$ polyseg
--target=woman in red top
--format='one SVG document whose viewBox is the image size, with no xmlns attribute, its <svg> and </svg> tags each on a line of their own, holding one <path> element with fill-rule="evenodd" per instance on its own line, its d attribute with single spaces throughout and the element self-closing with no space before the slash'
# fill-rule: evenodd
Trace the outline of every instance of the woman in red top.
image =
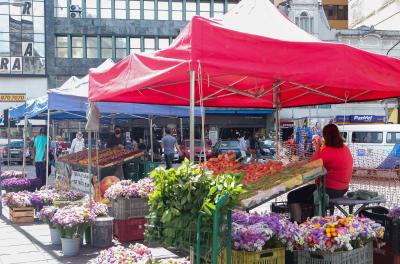
<svg viewBox="0 0 400 264">
<path fill-rule="evenodd" d="M 324 167 L 327 171 L 326 180 L 326 191 L 330 198 L 338 198 L 343 196 L 347 191 L 352 177 L 353 165 L 353 159 L 349 149 L 344 143 L 342 136 L 340 134 L 337 126 L 333 124 L 328 124 L 323 129 L 324 148 L 321 148 L 321 142 L 314 142 L 316 152 L 313 158 L 314 160 L 318 159 L 322 159 Z M 314 203 L 313 194 L 316 189 L 316 184 L 311 184 L 293 191 L 288 194 L 288 202 L 292 220 L 300 223 L 304 216 L 302 216 L 301 204 L 306 204 L 313 205 Z"/>
</svg>

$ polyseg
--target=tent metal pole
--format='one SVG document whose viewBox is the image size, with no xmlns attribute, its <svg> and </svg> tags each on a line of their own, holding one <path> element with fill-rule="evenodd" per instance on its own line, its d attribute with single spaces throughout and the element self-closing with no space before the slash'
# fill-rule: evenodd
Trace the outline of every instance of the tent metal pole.
<svg viewBox="0 0 400 264">
<path fill-rule="evenodd" d="M 24 121 L 23 138 L 23 175 L 25 175 L 26 167 L 26 145 L 27 129 L 27 116 L 25 115 Z"/>
<path fill-rule="evenodd" d="M 149 115 L 149 119 L 150 133 L 150 153 L 151 161 L 153 164 L 154 160 L 153 143 L 153 122 L 152 117 L 151 119 Z"/>
<path fill-rule="evenodd" d="M 10 125 L 10 116 L 8 111 L 8 116 L 7 121 L 8 119 L 7 126 L 7 132 L 8 144 L 7 148 L 8 146 L 7 156 L 8 160 L 7 165 L 8 163 L 8 169 L 10 169 L 10 148 L 11 136 L 10 132 L 11 134 Z"/>
<path fill-rule="evenodd" d="M 47 125 L 46 142 L 47 140 L 46 147 L 46 154 L 45 158 L 46 162 L 46 185 L 48 185 L 49 161 L 49 155 L 50 145 L 49 147 L 50 141 L 50 136 L 49 138 L 50 130 L 50 110 L 48 106 L 47 113 Z"/>
<path fill-rule="evenodd" d="M 183 122 L 182 118 L 178 118 L 180 119 L 180 143 L 183 144 L 183 137 L 184 139 L 183 134 Z"/>
<path fill-rule="evenodd" d="M 195 99 L 195 73 L 192 69 L 190 72 L 190 162 L 194 162 L 194 121 Z"/>
<path fill-rule="evenodd" d="M 276 153 L 276 158 L 279 158 L 280 152 L 279 145 L 280 137 L 280 107 L 281 107 L 280 103 L 279 86 L 275 85 L 275 82 L 273 85 L 273 105 L 276 110 L 275 113 L 275 123 L 276 133 L 275 137 Z"/>
</svg>

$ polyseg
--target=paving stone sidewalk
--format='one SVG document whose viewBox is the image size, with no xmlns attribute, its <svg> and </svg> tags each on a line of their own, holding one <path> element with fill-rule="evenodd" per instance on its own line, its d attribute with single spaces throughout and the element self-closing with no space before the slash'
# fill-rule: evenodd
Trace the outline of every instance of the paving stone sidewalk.
<svg viewBox="0 0 400 264">
<path fill-rule="evenodd" d="M 96 257 L 101 249 L 94 248 L 86 245 L 82 246 L 79 255 L 75 257 L 64 257 L 61 250 L 61 245 L 52 245 L 48 226 L 37 219 L 36 218 L 34 223 L 24 224 L 11 224 L 8 218 L 8 209 L 3 207 L 3 213 L 0 217 L 0 264 L 20 264 L 24 263 L 47 264 L 65 263 L 66 264 L 83 264 Z M 154 257 L 159 259 L 162 258 L 173 258 L 177 256 L 163 248 L 151 248 Z"/>
</svg>

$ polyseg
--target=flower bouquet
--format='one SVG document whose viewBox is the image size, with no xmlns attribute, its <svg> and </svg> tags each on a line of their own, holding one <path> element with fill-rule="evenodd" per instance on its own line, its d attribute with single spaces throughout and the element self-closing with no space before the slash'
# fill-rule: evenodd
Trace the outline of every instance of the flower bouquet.
<svg viewBox="0 0 400 264">
<path fill-rule="evenodd" d="M 95 216 L 91 211 L 86 208 L 82 206 L 71 205 L 58 209 L 52 217 L 51 222 L 59 230 L 61 237 L 62 251 L 63 249 L 64 256 L 73 256 L 78 254 L 83 234 L 86 228 L 92 223 L 95 218 Z"/>
<path fill-rule="evenodd" d="M 69 191 L 63 191 L 57 192 L 57 194 L 55 198 L 54 196 L 53 203 L 54 205 L 58 207 L 62 207 L 72 205 L 80 206 L 83 204 L 83 200 L 86 196 L 86 194 L 82 192 L 78 191 L 71 190 Z"/>
<path fill-rule="evenodd" d="M 40 208 L 44 206 L 48 206 L 53 204 L 53 200 L 57 199 L 59 196 L 57 193 L 57 191 L 53 189 L 41 189 L 32 193 L 32 196 L 31 201 L 33 206 L 38 207 Z"/>
<path fill-rule="evenodd" d="M 131 245 L 128 247 L 124 247 L 120 245 L 114 246 L 100 252 L 97 258 L 90 261 L 91 264 L 107 264 L 111 263 L 120 264 L 124 263 L 131 264 L 137 263 L 148 264 L 152 264 L 152 255 L 150 250 L 145 246 L 141 244 L 137 243 L 135 245 Z"/>
<path fill-rule="evenodd" d="M 355 217 L 348 217 L 344 218 L 337 216 L 329 216 L 325 217 L 314 217 L 299 226 L 304 229 L 305 237 L 304 251 L 298 251 L 298 258 L 305 259 L 318 258 L 324 261 L 319 263 L 330 263 L 334 264 L 339 263 L 344 259 L 356 263 L 372 263 L 372 240 L 378 238 L 382 238 L 385 230 L 382 226 L 367 218 Z"/>
<path fill-rule="evenodd" d="M 234 211 L 232 217 L 232 246 L 234 250 L 232 254 L 232 263 L 251 263 L 256 262 L 257 259 L 267 262 L 273 262 L 281 260 L 284 262 L 285 254 L 285 248 L 291 250 L 296 249 L 301 247 L 302 237 L 303 235 L 297 224 L 291 222 L 286 218 L 277 214 L 251 214 L 240 211 Z M 266 258 L 262 256 L 266 254 Z"/>
<path fill-rule="evenodd" d="M 32 206 L 31 201 L 32 193 L 31 193 L 27 191 L 23 191 L 19 192 L 13 192 L 7 193 L 5 197 L 3 199 L 3 204 L 4 206 L 8 206 L 10 208 L 17 208 L 30 207 Z"/>
<path fill-rule="evenodd" d="M 107 189 L 104 196 L 112 201 L 112 205 L 115 219 L 121 220 L 125 219 L 143 217 L 147 215 L 149 208 L 147 203 L 149 194 L 155 190 L 155 186 L 153 180 L 149 178 L 145 178 L 135 182 L 130 180 L 126 180 L 120 181 L 115 183 Z"/>
<path fill-rule="evenodd" d="M 32 184 L 30 179 L 22 178 L 18 178 L 15 177 L 11 178 L 7 178 L 2 180 L 1 183 L 2 188 L 8 192 L 15 192 L 27 190 L 30 188 L 31 184 Z"/>
<path fill-rule="evenodd" d="M 108 207 L 106 204 L 99 202 L 94 201 L 94 199 L 86 198 L 88 199 L 85 199 L 83 206 L 92 212 L 96 217 L 107 216 L 108 214 Z"/>
</svg>

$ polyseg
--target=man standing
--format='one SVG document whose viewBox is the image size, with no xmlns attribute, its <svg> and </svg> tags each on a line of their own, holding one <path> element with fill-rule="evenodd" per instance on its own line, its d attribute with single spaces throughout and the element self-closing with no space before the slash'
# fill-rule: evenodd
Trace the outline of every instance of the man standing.
<svg viewBox="0 0 400 264">
<path fill-rule="evenodd" d="M 45 134 L 44 135 L 44 130 L 45 129 L 41 128 L 39 133 L 40 134 L 35 137 L 34 141 L 33 154 L 32 159 L 35 165 L 36 171 L 36 177 L 41 180 L 41 185 L 38 187 L 44 186 L 46 183 L 46 152 L 47 138 Z"/>
<path fill-rule="evenodd" d="M 239 145 L 242 158 L 245 159 L 247 156 L 248 146 L 247 141 L 243 133 L 242 137 L 239 138 Z"/>
<path fill-rule="evenodd" d="M 122 136 L 122 130 L 120 126 L 115 126 L 114 129 L 114 134 L 109 137 L 107 143 L 107 148 L 111 148 L 117 146 L 121 147 L 125 147 L 126 143 L 125 141 L 125 137 Z M 90 142 L 89 143 L 90 145 Z"/>
<path fill-rule="evenodd" d="M 85 141 L 81 132 L 80 131 L 76 133 L 76 138 L 73 139 L 69 153 L 71 154 L 74 153 L 79 152 L 83 150 L 84 150 L 85 145 Z"/>
<path fill-rule="evenodd" d="M 164 156 L 166 163 L 166 168 L 169 169 L 172 167 L 172 163 L 174 158 L 175 151 L 175 147 L 178 151 L 180 156 L 181 156 L 181 151 L 175 137 L 171 136 L 171 132 L 170 128 L 166 128 L 165 131 L 165 135 L 161 140 L 161 144 L 164 150 Z"/>
</svg>

